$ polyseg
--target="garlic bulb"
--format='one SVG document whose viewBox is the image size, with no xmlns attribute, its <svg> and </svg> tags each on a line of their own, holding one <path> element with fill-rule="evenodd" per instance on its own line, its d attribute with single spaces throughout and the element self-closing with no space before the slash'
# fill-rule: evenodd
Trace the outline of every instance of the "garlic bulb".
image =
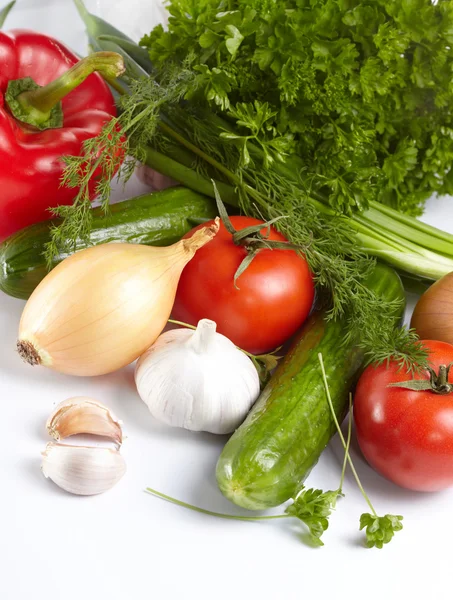
<svg viewBox="0 0 453 600">
<path fill-rule="evenodd" d="M 134 361 L 153 343 L 165 326 L 173 305 L 177 286 L 182 270 L 198 249 L 211 240 L 218 232 L 218 218 L 214 224 L 199 230 L 194 236 L 167 247 L 150 247 L 142 245 L 113 243 L 96 246 L 77 252 L 66 259 L 47 275 L 32 294 L 26 305 L 21 318 L 17 348 L 22 358 L 31 365 L 43 365 L 67 374 L 89 376 L 110 373 Z"/>
<path fill-rule="evenodd" d="M 65 400 L 58 405 L 48 419 L 46 426 L 49 435 L 57 441 L 62 440 L 73 435 L 82 434 L 88 434 L 106 437 L 114 441 L 119 446 L 122 442 L 122 432 L 121 423 L 106 406 L 94 399 L 86 397 L 76 397 Z"/>
<path fill-rule="evenodd" d="M 64 445 L 50 442 L 43 453 L 42 472 L 46 478 L 50 478 L 53 482 L 66 491 L 78 495 L 93 495 L 102 493 L 110 489 L 122 478 L 126 471 L 126 467 L 124 459 L 118 451 L 108 448 Z"/>
<path fill-rule="evenodd" d="M 140 358 L 136 367 L 135 378 L 139 394 L 149 408 L 155 418 L 171 426 L 180 427 L 195 431 L 206 431 L 218 434 L 231 433 L 241 424 L 260 392 L 259 376 L 251 360 L 226 337 L 216 332 L 216 323 L 204 318 L 198 324 L 196 331 L 188 329 L 177 329 L 166 332 L 160 336 L 152 347 Z"/>
</svg>

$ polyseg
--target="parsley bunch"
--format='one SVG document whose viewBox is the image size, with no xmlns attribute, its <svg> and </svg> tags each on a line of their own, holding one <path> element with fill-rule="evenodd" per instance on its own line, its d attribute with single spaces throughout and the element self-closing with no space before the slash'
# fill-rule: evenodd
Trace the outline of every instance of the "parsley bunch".
<svg viewBox="0 0 453 600">
<path fill-rule="evenodd" d="M 170 17 L 168 31 L 158 26 L 142 40 L 159 75 L 166 72 L 170 63 L 181 65 L 184 61 L 194 75 L 185 97 L 192 103 L 209 108 L 237 126 L 238 134 L 224 134 L 223 140 L 238 146 L 244 154 L 243 165 L 248 166 L 246 138 L 257 139 L 269 160 L 291 154 L 302 159 L 305 177 L 312 189 L 323 194 L 333 208 L 342 212 L 369 206 L 372 199 L 412 214 L 420 214 L 423 203 L 432 193 L 453 194 L 453 85 L 453 4 L 447 0 L 304 0 L 172 0 L 168 6 Z"/>
</svg>

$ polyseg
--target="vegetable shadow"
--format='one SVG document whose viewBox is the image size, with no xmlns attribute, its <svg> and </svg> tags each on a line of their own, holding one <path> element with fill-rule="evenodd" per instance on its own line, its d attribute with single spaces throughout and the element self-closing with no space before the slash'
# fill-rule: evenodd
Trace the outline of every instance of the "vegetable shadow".
<svg viewBox="0 0 453 600">
<path fill-rule="evenodd" d="M 386 479 L 368 464 L 361 451 L 355 433 L 354 425 L 350 447 L 350 454 L 359 477 L 366 491 L 379 514 L 388 512 L 385 507 L 393 513 L 404 514 L 404 506 L 408 503 L 426 508 L 426 503 L 430 501 L 436 502 L 435 495 L 425 492 L 419 492 L 403 488 Z M 344 450 L 338 435 L 335 435 L 326 450 L 326 454 L 329 459 L 335 461 L 338 472 L 340 474 L 344 456 Z M 349 465 L 346 470 L 345 482 L 346 486 L 345 493 L 350 494 L 349 490 L 359 490 Z M 345 422 L 342 427 L 343 435 L 347 436 L 347 427 Z M 368 510 L 364 500 L 364 513 Z"/>
<path fill-rule="evenodd" d="M 149 436 L 162 437 L 166 440 L 188 441 L 193 442 L 194 440 L 207 446 L 224 446 L 229 436 L 221 436 L 203 432 L 194 432 L 179 428 L 165 425 L 153 417 L 147 406 L 141 399 L 136 389 L 134 375 L 135 363 L 114 373 L 97 378 L 102 385 L 103 380 L 109 383 L 109 400 L 108 405 L 125 424 L 125 434 L 129 422 L 133 427 Z"/>
<path fill-rule="evenodd" d="M 195 464 L 189 461 L 178 465 L 178 469 L 190 469 L 194 474 L 193 483 L 184 493 L 184 498 L 177 498 L 194 505 L 217 512 L 240 515 L 245 513 L 222 496 L 218 488 L 215 475 L 216 464 L 219 456 L 229 436 L 217 435 L 204 432 L 194 432 L 179 428 L 171 427 L 159 422 L 153 417 L 145 403 L 140 398 L 136 389 L 134 378 L 135 365 L 130 365 L 125 368 L 108 376 L 110 394 L 108 405 L 124 423 L 125 444 L 128 436 L 128 425 L 135 431 L 158 442 L 160 438 L 171 445 L 172 442 L 185 445 L 188 449 L 195 444 L 203 449 L 203 459 L 201 463 Z M 153 471 L 144 472 L 145 486 L 153 484 Z M 175 510 L 187 510 L 180 507 L 174 506 Z M 160 491 L 167 492 L 162 488 Z"/>
<path fill-rule="evenodd" d="M 27 459 L 24 463 L 22 470 L 28 482 L 32 483 L 32 484 L 46 490 L 46 493 L 61 497 L 62 496 L 68 497 L 71 495 L 56 485 L 48 478 L 43 475 L 41 468 L 41 459 L 35 457 Z"/>
<path fill-rule="evenodd" d="M 0 337 L 0 342 L 2 346 L 0 365 L 0 371 L 21 375 L 24 368 L 30 369 L 30 367 L 22 362 L 16 350 L 16 345 L 20 319 L 25 303 L 26 302 L 2 294 L 0 301 L 0 310 L 2 314 Z"/>
</svg>

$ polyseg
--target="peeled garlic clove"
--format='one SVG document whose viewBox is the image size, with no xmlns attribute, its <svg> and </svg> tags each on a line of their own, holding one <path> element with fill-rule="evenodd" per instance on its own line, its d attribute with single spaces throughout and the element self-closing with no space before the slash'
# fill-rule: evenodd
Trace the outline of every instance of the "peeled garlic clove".
<svg viewBox="0 0 453 600">
<path fill-rule="evenodd" d="M 111 411 L 101 403 L 94 399 L 87 397 L 74 397 L 61 402 L 50 416 L 46 425 L 49 435 L 58 441 L 62 440 L 70 436 L 80 434 L 89 434 L 101 436 L 111 439 L 119 445 L 122 443 L 122 434 L 121 423 Z"/>
<path fill-rule="evenodd" d="M 61 488 L 68 492 L 78 495 L 93 495 L 102 493 L 110 489 L 122 478 L 126 471 L 126 467 L 124 459 L 118 451 L 108 448 L 64 445 L 52 442 L 46 445 L 46 449 L 43 453 L 42 471 L 45 477 L 50 479 Z"/>
</svg>

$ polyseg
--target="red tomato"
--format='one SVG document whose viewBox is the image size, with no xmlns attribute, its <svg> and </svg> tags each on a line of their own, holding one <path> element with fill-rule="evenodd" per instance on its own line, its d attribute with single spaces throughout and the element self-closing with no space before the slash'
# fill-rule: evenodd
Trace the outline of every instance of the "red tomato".
<svg viewBox="0 0 453 600">
<path fill-rule="evenodd" d="M 213 240 L 199 250 L 183 271 L 178 288 L 173 313 L 173 318 L 195 325 L 201 318 L 208 318 L 217 322 L 218 330 L 243 349 L 255 353 L 264 353 L 281 345 L 300 327 L 309 314 L 314 298 L 314 287 L 313 278 L 305 259 L 293 250 L 261 249 L 252 262 L 237 280 L 238 290 L 234 285 L 234 275 L 247 253 L 245 248 L 234 243 L 231 235 L 221 223 L 219 232 Z M 233 215 L 231 222 L 236 230 L 263 223 L 257 219 Z M 268 240 L 288 241 L 272 227 Z M 201 225 L 184 236 L 190 237 Z"/>
<path fill-rule="evenodd" d="M 439 395 L 430 390 L 417 391 L 394 387 L 387 387 L 389 383 L 407 381 L 413 378 L 404 370 L 398 371 L 398 366 L 393 363 L 389 365 L 369 366 L 363 373 L 357 386 L 354 401 L 354 415 L 359 445 L 368 462 L 379 472 L 392 481 L 403 487 L 420 491 L 438 491 L 453 485 L 453 394 Z M 430 361 L 433 368 L 437 373 L 441 365 L 448 365 L 453 362 L 453 346 L 443 342 L 429 340 L 423 342 L 430 352 Z M 427 372 L 415 378 L 430 380 Z M 448 381 L 453 383 L 453 368 Z"/>
</svg>

